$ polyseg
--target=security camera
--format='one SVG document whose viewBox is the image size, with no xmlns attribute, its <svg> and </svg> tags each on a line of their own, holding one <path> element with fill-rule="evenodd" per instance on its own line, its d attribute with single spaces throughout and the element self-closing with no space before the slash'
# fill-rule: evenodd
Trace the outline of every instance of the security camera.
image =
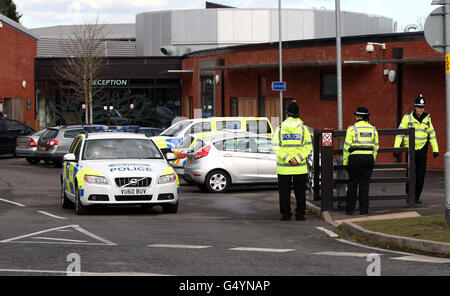
<svg viewBox="0 0 450 296">
<path fill-rule="evenodd" d="M 372 53 L 374 50 L 374 45 L 369 43 L 366 45 L 366 50 L 368 53 Z"/>
<path fill-rule="evenodd" d="M 160 48 L 161 53 L 164 55 L 170 56 L 175 54 L 176 50 L 174 46 L 164 46 Z"/>
</svg>

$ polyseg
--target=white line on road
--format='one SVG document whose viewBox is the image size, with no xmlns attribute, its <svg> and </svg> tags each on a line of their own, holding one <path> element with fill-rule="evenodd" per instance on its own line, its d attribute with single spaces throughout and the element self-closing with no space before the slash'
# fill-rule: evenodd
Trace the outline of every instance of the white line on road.
<svg viewBox="0 0 450 296">
<path fill-rule="evenodd" d="M 52 240 L 56 241 L 71 242 L 82 243 L 86 243 L 87 241 L 80 240 L 66 239 L 59 238 L 43 237 L 33 237 L 33 239 L 44 240 Z"/>
<path fill-rule="evenodd" d="M 190 245 L 177 244 L 151 244 L 153 245 L 148 245 L 148 247 L 152 247 L 169 248 L 178 248 L 195 249 L 199 249 L 210 248 L 211 246 Z"/>
<path fill-rule="evenodd" d="M 67 218 L 54 215 L 50 213 L 43 211 L 39 211 L 37 212 L 48 216 L 53 218 L 60 219 L 64 220 L 67 219 Z"/>
<path fill-rule="evenodd" d="M 317 229 L 322 231 L 326 233 L 331 237 L 337 237 L 339 236 L 335 233 L 325 228 L 321 227 L 316 227 Z"/>
<path fill-rule="evenodd" d="M 420 255 L 410 255 L 412 256 L 408 256 L 391 258 L 389 258 L 395 260 L 412 261 L 419 262 L 436 263 L 440 263 L 438 264 L 445 263 L 450 263 L 450 259 L 440 258 L 436 257 L 432 257 Z"/>
<path fill-rule="evenodd" d="M 263 248 L 245 247 L 240 247 L 236 248 L 231 248 L 227 250 L 240 251 L 246 251 L 265 252 L 272 252 L 279 253 L 295 251 L 295 249 L 283 249 L 267 248 Z"/>
<path fill-rule="evenodd" d="M 105 273 L 99 272 L 80 272 L 80 276 L 169 276 L 171 275 L 152 273 L 130 272 L 103 272 Z M 0 272 L 8 272 L 29 273 L 40 273 L 61 274 L 71 274 L 66 271 L 43 270 L 15 269 L 0 269 Z"/>
<path fill-rule="evenodd" d="M 366 257 L 370 254 L 375 254 L 373 253 L 368 253 L 350 252 L 333 252 L 329 251 L 331 252 L 321 252 L 311 253 L 314 255 L 320 255 L 335 256 L 354 257 Z M 383 255 L 381 254 L 376 254 L 379 255 Z"/>
<path fill-rule="evenodd" d="M 21 207 L 26 207 L 25 205 L 15 202 L 0 198 L 0 202 L 1 201 L 15 205 Z"/>
<path fill-rule="evenodd" d="M 102 242 L 102 244 L 96 243 L 87 243 L 85 244 L 94 245 L 109 245 L 114 246 L 118 244 L 116 244 L 89 232 L 78 225 L 70 225 L 66 226 L 63 226 L 49 229 L 36 232 L 12 238 L 1 241 L 0 242 L 1 243 L 17 242 L 18 243 L 28 243 L 30 242 L 18 241 L 18 240 L 31 237 L 42 234 L 42 233 L 46 233 L 63 229 L 70 228 L 74 229 L 92 238 L 101 242 Z M 51 243 L 49 242 L 38 242 L 41 243 Z M 68 244 L 63 242 L 62 242 L 59 244 Z"/>
</svg>

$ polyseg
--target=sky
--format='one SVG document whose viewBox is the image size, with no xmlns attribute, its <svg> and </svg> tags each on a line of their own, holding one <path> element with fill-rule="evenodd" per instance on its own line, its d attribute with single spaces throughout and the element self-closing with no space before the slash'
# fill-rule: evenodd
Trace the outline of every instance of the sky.
<svg viewBox="0 0 450 296">
<path fill-rule="evenodd" d="M 22 16 L 20 23 L 28 28 L 34 28 L 61 25 L 94 23 L 98 17 L 99 23 L 135 23 L 136 14 L 143 12 L 184 9 L 204 9 L 206 0 L 13 0 Z M 340 0 L 341 11 L 348 11 L 379 15 L 391 18 L 398 23 L 398 32 L 410 24 L 424 23 L 426 18 L 437 6 L 431 4 L 432 0 Z M 335 10 L 335 0 L 281 0 L 281 8 L 326 9 Z M 278 0 L 208 0 L 211 2 L 241 8 L 278 8 Z"/>
</svg>

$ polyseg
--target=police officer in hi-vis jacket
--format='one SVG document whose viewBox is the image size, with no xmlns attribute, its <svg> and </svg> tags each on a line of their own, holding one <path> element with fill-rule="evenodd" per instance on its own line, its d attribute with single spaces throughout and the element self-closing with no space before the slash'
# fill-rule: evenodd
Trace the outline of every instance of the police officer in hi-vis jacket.
<svg viewBox="0 0 450 296">
<path fill-rule="evenodd" d="M 355 207 L 358 188 L 359 186 L 359 208 L 360 214 L 367 214 L 369 206 L 369 184 L 377 154 L 379 148 L 378 133 L 375 127 L 369 123 L 369 113 L 367 108 L 363 107 L 358 107 L 355 113 L 356 123 L 348 127 L 343 150 L 343 163 L 349 174 L 350 181 L 348 185 L 347 196 L 347 206 L 346 211 L 348 215 L 352 215 Z"/>
<path fill-rule="evenodd" d="M 277 170 L 279 186 L 279 201 L 281 217 L 280 221 L 289 221 L 292 215 L 290 203 L 291 189 L 292 183 L 294 188 L 294 192 L 296 199 L 296 206 L 295 215 L 297 221 L 305 220 L 306 199 L 305 194 L 308 171 L 306 161 L 312 150 L 312 140 L 308 128 L 299 117 L 299 108 L 296 102 L 294 101 L 288 105 L 286 111 L 287 119 L 277 128 L 274 134 L 272 142 L 273 149 L 277 154 Z"/>
<path fill-rule="evenodd" d="M 426 170 L 428 145 L 430 142 L 433 153 L 433 157 L 437 157 L 439 153 L 435 130 L 432 124 L 430 115 L 424 111 L 426 106 L 424 97 L 420 94 L 415 100 L 414 109 L 411 113 L 404 115 L 400 124 L 399 128 L 403 129 L 407 129 L 411 127 L 415 129 L 415 173 L 416 177 L 415 186 L 415 200 L 416 204 L 421 204 L 422 202 L 420 198 L 423 188 Z M 403 140 L 405 147 L 409 147 L 409 140 L 407 135 L 397 135 L 395 139 L 394 147 L 400 147 Z M 398 158 L 401 153 L 394 153 L 394 156 Z M 409 187 L 407 183 L 406 192 L 409 193 Z"/>
</svg>

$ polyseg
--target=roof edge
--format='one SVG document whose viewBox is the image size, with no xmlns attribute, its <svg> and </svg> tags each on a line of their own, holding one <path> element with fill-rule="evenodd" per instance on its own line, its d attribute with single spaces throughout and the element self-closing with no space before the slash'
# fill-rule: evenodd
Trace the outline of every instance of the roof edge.
<svg viewBox="0 0 450 296">
<path fill-rule="evenodd" d="M 39 37 L 35 34 L 29 29 L 2 14 L 0 14 L 0 21 L 6 24 L 16 30 L 23 33 L 36 40 L 39 40 Z"/>
</svg>

